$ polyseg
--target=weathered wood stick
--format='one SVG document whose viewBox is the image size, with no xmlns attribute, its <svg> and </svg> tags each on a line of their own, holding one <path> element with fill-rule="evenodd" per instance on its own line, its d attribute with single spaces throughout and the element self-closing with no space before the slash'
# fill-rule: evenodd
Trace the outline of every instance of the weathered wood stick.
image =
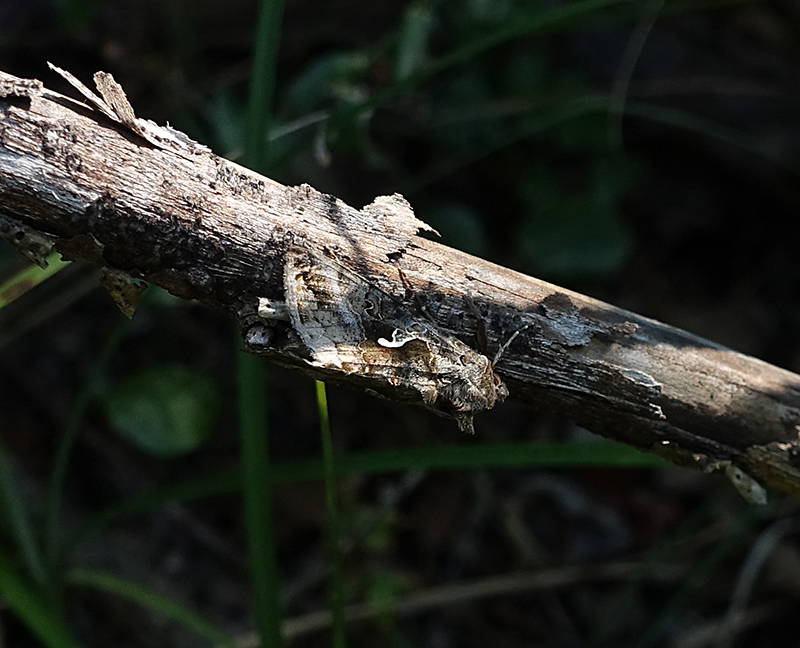
<svg viewBox="0 0 800 648">
<path fill-rule="evenodd" d="M 101 98 L 69 77 L 93 105 L 88 106 L 43 88 L 41 81 L 22 79 L 0 72 L 0 235 L 39 262 L 54 248 L 68 259 L 89 259 L 105 268 L 109 290 L 129 310 L 135 306 L 135 290 L 125 286 L 128 278 L 156 283 L 182 298 L 200 300 L 235 317 L 249 351 L 324 378 L 350 383 L 398 400 L 419 403 L 454 417 L 464 429 L 470 429 L 473 414 L 493 406 L 505 396 L 567 418 L 599 434 L 707 471 L 722 470 L 757 492 L 755 481 L 800 496 L 800 376 L 682 331 L 493 264 L 417 236 L 423 225 L 400 196 L 381 197 L 359 211 L 308 186 L 287 187 L 221 158 L 177 132 L 137 118 L 110 75 L 95 75 Z"/>
</svg>

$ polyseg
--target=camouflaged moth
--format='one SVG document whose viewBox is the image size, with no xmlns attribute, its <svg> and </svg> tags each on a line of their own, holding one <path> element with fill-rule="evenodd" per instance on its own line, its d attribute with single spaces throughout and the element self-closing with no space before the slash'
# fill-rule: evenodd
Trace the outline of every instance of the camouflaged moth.
<svg viewBox="0 0 800 648">
<path fill-rule="evenodd" d="M 474 432 L 472 418 L 475 413 L 489 409 L 507 396 L 507 388 L 494 371 L 490 360 L 453 336 L 443 333 L 425 318 L 412 315 L 412 308 L 331 259 L 307 252 L 289 251 L 286 255 L 284 271 L 285 306 L 261 300 L 258 313 L 263 317 L 288 317 L 293 329 L 307 349 L 310 365 L 382 378 L 391 384 L 416 390 L 431 409 L 451 415 L 463 431 Z"/>
</svg>

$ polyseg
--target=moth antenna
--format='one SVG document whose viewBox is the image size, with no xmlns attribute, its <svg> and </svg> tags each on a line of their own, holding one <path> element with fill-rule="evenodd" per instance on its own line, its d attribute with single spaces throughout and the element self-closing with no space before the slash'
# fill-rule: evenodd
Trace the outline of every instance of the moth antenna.
<svg viewBox="0 0 800 648">
<path fill-rule="evenodd" d="M 494 358 L 492 362 L 492 367 L 494 368 L 505 352 L 516 338 L 523 332 L 533 324 L 529 323 L 514 332 L 509 338 L 499 349 Z"/>
</svg>

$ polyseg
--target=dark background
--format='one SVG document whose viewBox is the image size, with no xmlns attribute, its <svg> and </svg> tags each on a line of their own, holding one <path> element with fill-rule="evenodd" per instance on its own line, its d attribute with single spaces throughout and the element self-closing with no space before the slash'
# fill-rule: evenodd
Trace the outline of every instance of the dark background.
<svg viewBox="0 0 800 648">
<path fill-rule="evenodd" d="M 549 30 L 505 39 L 402 89 L 395 88 L 403 65 L 426 65 L 556 6 L 559 2 L 454 0 L 426 3 L 287 0 L 279 56 L 272 176 L 287 184 L 309 183 L 360 208 L 378 195 L 401 191 L 449 245 L 683 328 L 791 370 L 800 371 L 798 233 L 800 226 L 800 6 L 796 2 L 628 3 Z M 542 590 L 509 593 L 352 626 L 352 646 L 713 646 L 749 550 L 782 519 L 792 521 L 798 505 L 773 493 L 771 507 L 754 513 L 723 480 L 674 469 L 563 468 L 556 469 L 433 471 L 348 478 L 342 482 L 348 597 L 362 600 L 535 569 L 664 561 L 664 574 L 584 580 Z M 96 70 L 109 71 L 122 84 L 139 116 L 170 124 L 235 161 L 244 153 L 247 93 L 257 12 L 256 2 L 37 1 L 0 3 L 0 69 L 74 96 L 74 92 L 46 66 L 48 60 L 88 82 Z M 162 294 L 151 297 L 133 319 L 103 378 L 107 391 L 147 367 L 178 363 L 209 375 L 221 402 L 212 435 L 200 449 L 181 458 L 157 459 L 116 434 L 101 403 L 89 407 L 68 476 L 66 525 L 124 496 L 186 477 L 238 466 L 234 331 L 221 315 Z M 90 363 L 122 318 L 89 268 L 75 265 L 0 312 L 0 426 L 35 511 L 69 407 Z M 230 633 L 241 637 L 252 627 L 241 504 L 235 496 L 219 496 L 116 526 L 85 546 L 74 563 L 100 566 L 156 588 L 200 611 Z M 510 404 L 478 418 L 476 438 L 465 438 L 447 421 L 342 389 L 329 389 L 335 440 L 339 452 L 507 441 L 586 439 L 589 433 Z M 277 494 L 278 543 L 286 616 L 293 617 L 327 606 L 324 498 L 317 482 L 282 487 Z M 799 645 L 800 552 L 788 526 L 750 594 L 745 626 L 736 633 L 735 646 Z M 71 623 L 86 646 L 194 646 L 193 636 L 129 603 L 78 588 L 68 596 Z M 314 384 L 301 375 L 269 368 L 272 447 L 278 461 L 319 454 Z M 9 646 L 37 645 L 11 613 L 0 609 L 0 621 Z M 12 247 L 0 245 L 0 281 L 25 265 Z M 388 88 L 392 95 L 355 119 L 350 108 Z M 310 633 L 291 645 L 327 645 L 326 635 Z M 426 25 L 427 45 L 415 50 L 413 36 Z"/>
</svg>

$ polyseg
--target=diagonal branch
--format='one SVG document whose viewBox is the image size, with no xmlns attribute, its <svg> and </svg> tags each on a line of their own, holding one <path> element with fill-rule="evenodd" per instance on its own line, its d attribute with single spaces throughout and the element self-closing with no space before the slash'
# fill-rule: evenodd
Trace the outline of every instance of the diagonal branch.
<svg viewBox="0 0 800 648">
<path fill-rule="evenodd" d="M 469 430 L 472 415 L 501 401 L 507 390 L 510 398 L 567 418 L 597 433 L 708 471 L 721 469 L 757 491 L 749 476 L 779 490 L 799 495 L 800 376 L 684 332 L 416 236 L 425 226 L 400 196 L 381 197 L 359 211 L 306 185 L 289 188 L 221 158 L 177 132 L 136 117 L 111 75 L 95 75 L 102 97 L 93 97 L 91 107 L 45 89 L 40 81 L 20 79 L 0 72 L 0 235 L 39 262 L 54 248 L 68 259 L 88 259 L 104 267 L 111 294 L 131 311 L 137 297 L 128 280 L 144 279 L 187 299 L 197 299 L 228 313 L 240 325 L 247 350 L 320 377 L 350 383 L 398 400 L 418 403 L 454 417 Z"/>
</svg>

